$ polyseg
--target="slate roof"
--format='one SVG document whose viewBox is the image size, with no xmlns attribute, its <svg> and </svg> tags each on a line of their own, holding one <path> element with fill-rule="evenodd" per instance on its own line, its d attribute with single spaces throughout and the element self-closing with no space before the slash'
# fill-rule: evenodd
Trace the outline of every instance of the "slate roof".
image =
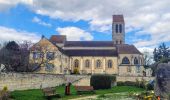
<svg viewBox="0 0 170 100">
<path fill-rule="evenodd" d="M 62 43 L 66 41 L 66 36 L 64 35 L 52 35 L 49 40 L 51 42 L 54 44 L 58 43 Z"/>
<path fill-rule="evenodd" d="M 117 52 L 120 54 L 141 54 L 141 53 L 134 45 L 122 44 L 121 45 L 117 45 Z"/>
<path fill-rule="evenodd" d="M 65 54 L 69 56 L 117 56 L 117 51 L 115 50 L 65 50 Z"/>
<path fill-rule="evenodd" d="M 115 47 L 115 46 L 112 41 L 66 41 L 64 45 L 64 47 Z"/>
<path fill-rule="evenodd" d="M 124 18 L 123 15 L 113 15 L 113 22 L 124 22 Z"/>
</svg>

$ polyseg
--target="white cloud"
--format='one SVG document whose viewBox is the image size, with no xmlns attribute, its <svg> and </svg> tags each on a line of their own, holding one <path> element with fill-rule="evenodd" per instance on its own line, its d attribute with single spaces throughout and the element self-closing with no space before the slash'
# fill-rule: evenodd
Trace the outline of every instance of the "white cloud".
<svg viewBox="0 0 170 100">
<path fill-rule="evenodd" d="M 111 30 L 112 16 L 112 14 L 122 14 L 125 16 L 126 28 L 128 32 L 133 30 L 142 29 L 142 31 L 136 33 L 134 36 L 141 35 L 150 35 L 150 40 L 141 40 L 141 39 L 134 44 L 138 47 L 142 47 L 156 45 L 162 42 L 170 42 L 170 34 L 169 36 L 170 29 L 169 24 L 170 26 L 170 5 L 170 0 L 138 0 L 124 0 L 123 2 L 120 0 L 62 0 L 59 2 L 56 0 L 5 0 L 1 0 L 0 5 L 0 11 L 11 6 L 11 5 L 15 5 L 18 3 L 28 4 L 30 8 L 31 9 L 38 14 L 49 16 L 51 18 L 57 19 L 59 18 L 63 20 L 71 20 L 73 21 L 84 20 L 89 22 L 91 30 L 95 30 L 101 32 L 106 32 Z"/>
<path fill-rule="evenodd" d="M 51 27 L 52 25 L 49 23 L 47 23 L 43 21 L 39 18 L 38 17 L 34 17 L 32 20 L 32 22 L 34 22 L 47 27 Z"/>
<path fill-rule="evenodd" d="M 5 11 L 11 8 L 12 7 L 13 7 L 20 3 L 22 4 L 31 5 L 33 4 L 33 0 L 0 0 L 0 12 L 3 11 Z"/>
<path fill-rule="evenodd" d="M 34 33 L 32 33 L 20 30 L 16 30 L 14 29 L 1 26 L 0 27 L 0 39 L 1 41 L 0 42 L 11 41 L 13 40 L 18 42 L 29 41 L 34 42 L 34 43 L 38 41 L 38 40 L 41 38 Z"/>
<path fill-rule="evenodd" d="M 90 33 L 83 30 L 77 27 L 66 27 L 62 28 L 57 28 L 56 30 L 59 34 L 64 35 L 66 35 L 68 40 L 73 41 L 88 40 L 93 40 L 93 37 Z"/>
</svg>

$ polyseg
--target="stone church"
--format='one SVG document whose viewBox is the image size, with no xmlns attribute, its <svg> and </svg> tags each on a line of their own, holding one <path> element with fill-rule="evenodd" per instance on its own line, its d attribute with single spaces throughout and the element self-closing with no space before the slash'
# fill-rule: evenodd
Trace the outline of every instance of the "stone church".
<svg viewBox="0 0 170 100">
<path fill-rule="evenodd" d="M 143 55 L 134 45 L 130 45 L 125 43 L 125 24 L 123 15 L 113 15 L 112 18 L 113 18 L 112 25 L 112 41 L 67 41 L 67 37 L 63 35 L 52 35 L 50 39 L 46 39 L 43 35 L 40 41 L 32 46 L 30 50 L 30 64 L 32 64 L 35 68 L 37 73 L 42 73 L 63 74 L 76 74 L 74 73 L 81 74 L 114 74 L 124 76 L 143 76 L 144 70 L 143 63 L 144 63 L 143 59 Z"/>
</svg>

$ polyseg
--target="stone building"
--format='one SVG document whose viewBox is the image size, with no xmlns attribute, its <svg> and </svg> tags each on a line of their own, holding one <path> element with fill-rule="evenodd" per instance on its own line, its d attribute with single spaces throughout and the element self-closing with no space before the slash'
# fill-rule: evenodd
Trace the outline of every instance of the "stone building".
<svg viewBox="0 0 170 100">
<path fill-rule="evenodd" d="M 37 68 L 36 72 L 40 73 L 44 73 L 63 74 L 70 73 L 91 74 L 115 74 L 123 76 L 143 76 L 144 67 L 143 66 L 143 56 L 139 51 L 134 45 L 125 44 L 125 24 L 124 20 L 123 15 L 113 15 L 112 34 L 112 41 L 67 41 L 67 40 L 66 36 L 62 35 L 54 35 L 49 39 L 42 37 L 42 39 L 37 43 L 31 47 L 30 52 L 31 50 L 30 57 L 30 63 L 37 65 L 42 62 L 41 67 Z"/>
</svg>

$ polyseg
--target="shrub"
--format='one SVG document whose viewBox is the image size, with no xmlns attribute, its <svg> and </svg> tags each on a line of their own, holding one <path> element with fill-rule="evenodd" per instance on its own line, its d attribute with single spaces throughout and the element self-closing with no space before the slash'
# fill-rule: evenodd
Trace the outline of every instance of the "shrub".
<svg viewBox="0 0 170 100">
<path fill-rule="evenodd" d="M 8 100 L 9 96 L 8 87 L 6 86 L 4 86 L 2 90 L 0 92 L 0 100 Z"/>
<path fill-rule="evenodd" d="M 113 84 L 116 80 L 116 76 L 112 75 L 92 75 L 90 81 L 90 85 L 94 87 L 93 88 L 96 90 L 97 89 L 107 89 L 111 88 Z"/>
<path fill-rule="evenodd" d="M 118 83 L 117 81 L 117 86 L 125 86 L 125 82 L 119 81 Z"/>
<path fill-rule="evenodd" d="M 149 83 L 147 85 L 147 90 L 154 90 L 154 85 Z"/>
<path fill-rule="evenodd" d="M 127 86 L 136 86 L 136 82 L 129 81 L 125 81 L 124 85 L 125 84 Z"/>
<path fill-rule="evenodd" d="M 76 67 L 73 72 L 75 74 L 79 74 L 79 71 Z"/>
</svg>

